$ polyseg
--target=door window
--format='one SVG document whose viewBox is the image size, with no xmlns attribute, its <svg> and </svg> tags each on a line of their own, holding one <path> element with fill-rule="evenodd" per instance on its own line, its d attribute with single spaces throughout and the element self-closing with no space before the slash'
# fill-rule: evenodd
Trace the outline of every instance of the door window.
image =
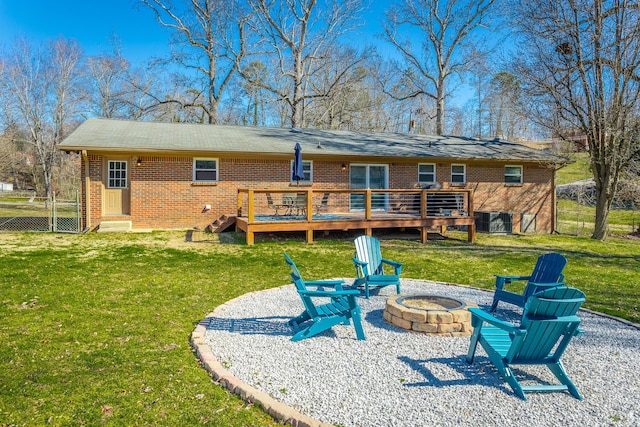
<svg viewBox="0 0 640 427">
<path fill-rule="evenodd" d="M 108 188 L 121 189 L 127 188 L 127 161 L 111 161 L 111 159 L 108 163 Z"/>
</svg>

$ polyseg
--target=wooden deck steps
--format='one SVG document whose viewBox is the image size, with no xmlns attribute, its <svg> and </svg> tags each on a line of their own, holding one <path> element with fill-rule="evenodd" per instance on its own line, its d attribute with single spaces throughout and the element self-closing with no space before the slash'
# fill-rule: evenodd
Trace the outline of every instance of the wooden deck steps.
<svg viewBox="0 0 640 427">
<path fill-rule="evenodd" d="M 215 233 L 219 233 L 227 229 L 232 226 L 236 224 L 236 216 L 227 215 L 223 215 L 217 219 L 211 224 L 207 228 L 209 232 Z"/>
</svg>

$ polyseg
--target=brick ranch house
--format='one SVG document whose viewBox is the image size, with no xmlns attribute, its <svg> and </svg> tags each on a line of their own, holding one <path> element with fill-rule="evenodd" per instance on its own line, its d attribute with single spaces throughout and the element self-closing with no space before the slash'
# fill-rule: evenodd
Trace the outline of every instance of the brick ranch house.
<svg viewBox="0 0 640 427">
<path fill-rule="evenodd" d="M 83 229 L 96 230 L 114 221 L 128 223 L 131 229 L 203 229 L 223 215 L 237 215 L 239 189 L 265 189 L 276 192 L 283 189 L 346 190 L 354 188 L 416 189 L 435 184 L 443 189 L 473 190 L 473 212 L 505 212 L 511 215 L 513 232 L 525 231 L 521 219 L 528 215 L 535 219 L 535 232 L 553 232 L 555 221 L 555 171 L 567 163 L 566 159 L 518 144 L 499 140 L 481 140 L 459 137 L 301 129 L 269 128 L 142 122 L 106 119 L 88 119 L 59 145 L 59 150 L 81 153 L 82 203 Z M 301 144 L 305 179 L 298 183 L 291 180 L 295 143 Z"/>
</svg>

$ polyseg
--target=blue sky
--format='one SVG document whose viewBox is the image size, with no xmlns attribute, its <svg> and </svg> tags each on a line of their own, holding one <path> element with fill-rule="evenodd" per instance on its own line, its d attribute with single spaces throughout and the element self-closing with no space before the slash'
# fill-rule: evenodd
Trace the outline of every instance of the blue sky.
<svg viewBox="0 0 640 427">
<path fill-rule="evenodd" d="M 114 34 L 118 37 L 124 56 L 137 66 L 153 56 L 160 56 L 169 51 L 168 39 L 169 35 L 168 31 L 157 23 L 153 14 L 149 9 L 140 5 L 138 0 L 110 0 L 99 2 L 88 0 L 0 0 L 0 48 L 10 48 L 17 36 L 24 36 L 32 43 L 46 42 L 60 36 L 78 41 L 88 56 L 111 50 L 110 40 Z M 381 31 L 380 24 L 390 0 L 372 0 L 370 10 L 363 17 L 366 26 L 358 28 L 359 35 L 351 37 L 360 44 L 376 44 L 383 55 L 393 54 L 394 48 L 374 36 Z M 459 93 L 457 103 L 463 102 L 468 95 Z"/>
<path fill-rule="evenodd" d="M 157 23 L 152 12 L 139 4 L 138 0 L 111 0 L 100 2 L 81 0 L 0 0 L 0 46 L 9 47 L 16 37 L 23 35 L 33 42 L 45 41 L 61 36 L 77 40 L 88 55 L 92 55 L 109 49 L 109 41 L 112 34 L 117 35 L 124 50 L 124 56 L 132 60 L 143 59 L 168 49 L 168 32 Z M 364 33 L 361 40 L 371 43 L 377 40 L 372 36 L 379 31 L 379 23 L 388 0 L 373 2 L 373 7 L 365 18 L 368 26 L 359 30 Z"/>
<path fill-rule="evenodd" d="M 168 33 L 157 24 L 153 15 L 149 10 L 134 6 L 136 0 L 110 0 L 102 2 L 71 0 L 0 0 L 0 45 L 7 47 L 11 45 L 17 36 L 25 35 L 29 41 L 36 42 L 50 40 L 60 36 L 77 40 L 88 55 L 93 55 L 110 48 L 110 39 L 112 34 L 117 34 L 124 50 L 124 56 L 134 60 L 150 57 L 154 53 L 167 49 Z"/>
</svg>

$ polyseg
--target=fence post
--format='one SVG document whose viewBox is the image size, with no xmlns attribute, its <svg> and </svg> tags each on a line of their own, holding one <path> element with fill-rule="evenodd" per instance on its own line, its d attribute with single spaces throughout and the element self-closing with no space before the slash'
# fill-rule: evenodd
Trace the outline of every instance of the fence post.
<svg viewBox="0 0 640 427">
<path fill-rule="evenodd" d="M 50 226 L 50 231 L 55 232 L 57 231 L 57 213 L 56 202 L 55 193 L 53 193 L 50 201 L 51 211 L 50 221 L 51 219 Z"/>
<path fill-rule="evenodd" d="M 76 190 L 76 232 L 80 232 L 81 230 L 81 214 L 80 209 L 81 211 L 80 203 L 79 192 L 80 191 Z"/>
</svg>

